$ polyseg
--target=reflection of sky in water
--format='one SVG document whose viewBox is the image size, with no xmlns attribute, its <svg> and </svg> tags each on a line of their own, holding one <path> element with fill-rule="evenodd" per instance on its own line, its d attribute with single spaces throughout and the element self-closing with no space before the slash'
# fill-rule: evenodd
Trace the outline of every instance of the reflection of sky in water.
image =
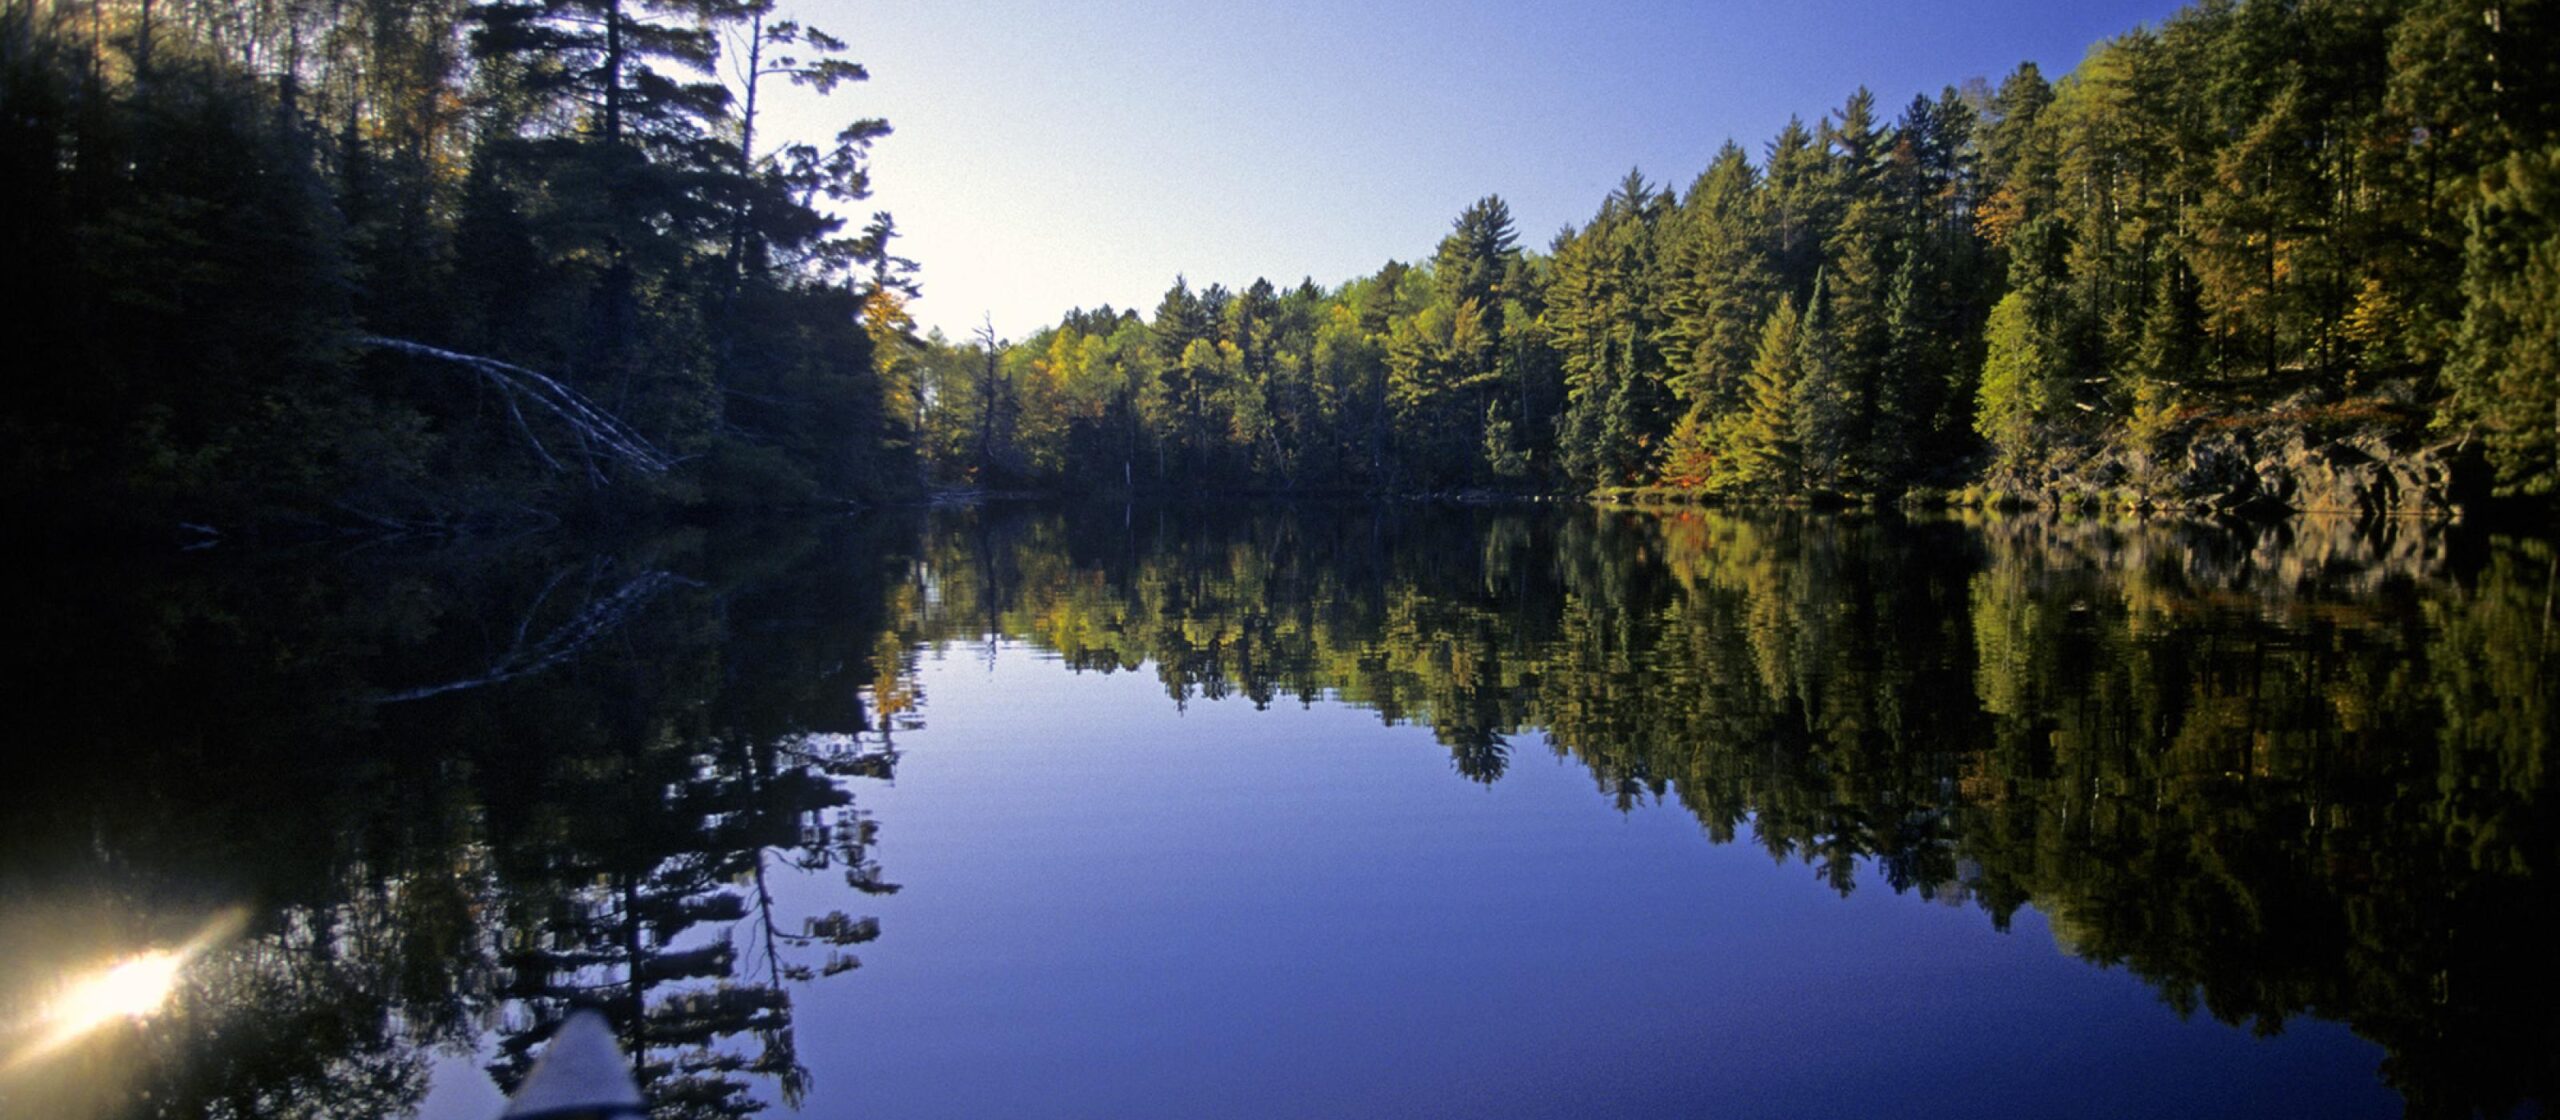
<svg viewBox="0 0 2560 1120">
<path fill-rule="evenodd" d="M 925 730 L 901 735 L 897 782 L 854 782 L 858 805 L 878 814 L 885 878 L 907 887 L 895 897 L 848 898 L 836 871 L 787 885 L 787 913 L 853 908 L 884 922 L 859 972 L 795 989 L 800 1048 L 817 1081 L 804 1112 L 815 1116 L 1438 1115 L 2396 1115 L 2400 1102 L 2373 1075 L 2383 1053 L 2335 1024 L 2297 1017 L 2273 1040 L 2200 1017 L 2183 1022 L 2138 978 L 2068 957 L 2032 909 L 2001 935 L 1979 909 L 1895 895 L 1871 874 L 1845 901 L 1795 861 L 1778 867 L 1750 841 L 1714 846 L 1676 804 L 1617 814 L 1583 766 L 1516 743 L 1512 770 L 1489 789 L 1460 779 L 1427 728 L 1381 728 L 1375 713 L 1335 705 L 1194 700 L 1180 713 L 1148 671 L 1074 676 L 1025 647 L 1007 647 L 990 668 L 981 649 L 953 649 L 924 663 Z M 425 1117 L 485 1117 L 493 1098 L 473 1067 L 447 1063 Z"/>
<path fill-rule="evenodd" d="M 0 1117 L 59 1116 L 199 1115 L 254 1096 L 264 1110 L 404 1115 L 433 1064 L 432 1120 L 496 1115 L 486 1064 L 574 991 L 624 967 L 617 871 L 655 866 L 633 913 L 675 913 L 676 952 L 647 951 L 655 1060 L 692 1062 L 666 1095 L 783 1094 L 804 1068 L 749 1028 L 791 1016 L 814 1087 L 808 1115 L 2374 1114 L 2494 1109 L 2551 1086 L 2548 934 L 2549 550 L 2539 543 L 2115 529 L 2101 524 L 1501 514 L 1075 518 L 1045 513 L 878 523 L 842 538 L 689 536 L 610 558 L 575 552 L 105 579 L 42 597 L 15 673 L 79 744 L 14 788 L 0 875 L 0 1020 L 24 1025 L 66 980 L 190 940 L 210 915 L 239 904 L 244 928 L 187 969 L 165 1011 L 136 1020 L 137 992 L 43 1069 L 58 1101 L 0 1084 Z M 783 876 L 773 929 L 800 972 L 854 941 L 868 967 L 770 997 L 761 922 L 740 923 L 737 959 L 689 953 L 731 925 L 745 847 L 818 843 L 798 822 L 828 798 L 809 756 L 845 775 L 861 824 L 825 845 L 904 894 L 865 896 L 834 871 Z M 1176 657 L 1192 680 L 1321 682 L 1392 710 L 1434 712 L 1458 748 L 1350 706 L 1167 700 L 1155 672 L 1071 675 L 1066 663 Z M 1843 900 L 1813 867 L 1701 835 L 1756 805 L 1774 830 L 1838 852 L 1860 889 Z M 851 753 L 864 688 L 929 694 L 890 784 L 883 755 Z M 592 633 L 549 671 L 391 704 L 423 683 L 485 680 L 494 651 Z M 1530 741 L 1502 766 L 1467 730 L 1540 720 L 1566 729 L 1571 762 Z M 1673 805 L 1613 809 L 1615 775 L 1699 775 Z M 912 664 L 899 651 L 990 626 L 1066 651 L 961 644 Z M 1876 869 L 1981 895 L 1960 904 L 1893 895 Z M 587 627 L 629 587 L 670 571 L 671 590 Z M 2282 1037 L 2176 1016 L 2196 1004 Z M 491 1028 L 475 1055 L 419 1051 Z"/>
</svg>

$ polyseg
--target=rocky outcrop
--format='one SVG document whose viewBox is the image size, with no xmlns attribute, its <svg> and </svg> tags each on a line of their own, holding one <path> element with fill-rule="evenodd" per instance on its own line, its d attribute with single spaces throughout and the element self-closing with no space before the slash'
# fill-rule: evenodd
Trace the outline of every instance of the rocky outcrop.
<svg viewBox="0 0 2560 1120">
<path fill-rule="evenodd" d="M 2446 443 L 2400 448 L 2388 436 L 2369 432 L 2333 439 L 2317 439 L 2296 424 L 2265 430 L 2257 441 L 2252 466 L 2256 500 L 2296 511 L 2363 515 L 2448 513 L 2456 505 L 2456 445 Z"/>
<path fill-rule="evenodd" d="M 2386 432 L 2367 430 L 2325 435 L 2300 422 L 2274 419 L 2205 432 L 2160 457 L 2125 455 L 2133 468 L 2122 472 L 2140 497 L 2156 504 L 2215 512 L 2284 512 L 2341 514 L 2355 516 L 2448 516 L 2458 511 L 2461 447 L 2451 442 L 2427 443 Z"/>
<path fill-rule="evenodd" d="M 2469 449 L 2458 442 L 2432 438 L 2413 410 L 2390 394 L 2339 400 L 2304 393 L 2252 414 L 2187 417 L 2144 442 L 2128 435 L 2059 452 L 2021 477 L 1990 480 L 1993 493 L 2032 506 L 2088 505 L 2207 514 L 2331 514 L 2355 518 L 2390 517 L 2448 518 L 2459 514 L 2474 472 Z"/>
</svg>

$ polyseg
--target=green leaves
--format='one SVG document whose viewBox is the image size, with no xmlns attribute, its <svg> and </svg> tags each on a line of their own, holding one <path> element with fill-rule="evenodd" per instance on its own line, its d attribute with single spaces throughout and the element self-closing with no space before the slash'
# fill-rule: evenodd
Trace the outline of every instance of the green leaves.
<svg viewBox="0 0 2560 1120">
<path fill-rule="evenodd" d="M 2560 146 L 2538 152 L 2514 154 L 2484 175 L 2480 199 L 2472 208 L 2463 287 L 2467 308 L 2446 374 L 2454 405 L 2448 420 L 2482 438 L 2503 493 L 2546 497 L 2560 491 Z"/>
<path fill-rule="evenodd" d="M 2030 292 L 2014 290 L 1993 307 L 1986 330 L 1987 354 L 1979 391 L 1974 430 L 1992 445 L 1999 466 L 2021 467 L 2041 445 L 2042 427 L 2055 405 L 2056 350 L 2049 327 L 2042 321 Z"/>
</svg>

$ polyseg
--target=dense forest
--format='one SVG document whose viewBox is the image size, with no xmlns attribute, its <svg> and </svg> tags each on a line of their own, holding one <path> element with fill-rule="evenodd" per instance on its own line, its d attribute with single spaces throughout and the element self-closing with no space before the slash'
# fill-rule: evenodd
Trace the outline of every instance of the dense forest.
<svg viewBox="0 0 2560 1120">
<path fill-rule="evenodd" d="M 1632 171 L 1585 222 L 1530 250 L 1498 196 L 1468 206 L 1431 254 L 1340 285 L 1172 286 L 1150 316 L 1103 306 L 1013 342 L 934 339 L 922 362 L 926 456 L 940 480 L 1003 486 L 1202 486 L 1414 492 L 1472 488 L 1582 492 L 1626 486 L 1761 500 L 1879 497 L 1986 482 L 1990 492 L 2323 508 L 2420 507 L 2456 497 L 2466 468 L 2508 494 L 2550 493 L 2560 395 L 2560 21 L 2546 5 L 2482 0 L 2206 2 L 2101 44 L 2058 82 L 2026 63 L 1995 84 L 1972 80 L 1894 109 L 1862 87 L 1812 125 L 1793 120 L 1757 153 L 1728 142 L 1684 191 Z"/>
<path fill-rule="evenodd" d="M 868 194 L 868 150 L 888 125 L 858 118 L 827 138 L 779 136 L 759 116 L 790 85 L 825 94 L 866 78 L 840 38 L 788 18 L 771 2 L 393 0 L 9 0 L 0 13 L 0 185 L 16 208 L 3 236 L 19 387 L 0 423 L 0 488 L 12 506 L 162 531 L 181 520 L 205 534 L 240 523 L 409 528 L 556 517 L 582 510 L 807 503 L 895 494 L 914 477 L 898 393 L 874 372 L 874 328 L 899 322 L 915 288 L 886 213 L 855 230 L 835 213 Z"/>
<path fill-rule="evenodd" d="M 1528 246 L 1498 195 L 1467 206 L 1432 253 L 1332 287 L 1174 283 L 1150 314 L 1102 306 L 1020 339 L 917 337 L 908 306 L 920 289 L 887 213 L 856 219 L 884 121 L 855 117 L 831 137 L 777 136 L 769 107 L 787 87 L 837 94 L 868 77 L 841 40 L 761 0 L 5 0 L 0 17 L 0 184 L 16 204 L 0 266 L 19 325 L 20 387 L 0 421 L 0 501 L 19 512 L 206 538 L 235 525 L 431 529 L 620 511 L 795 506 L 909 496 L 924 487 L 1654 494 L 1788 502 L 1960 493 L 2212 508 L 2426 510 L 2485 494 L 2551 495 L 2560 421 L 2560 18 L 2538 0 L 2210 0 L 2102 43 L 2058 80 L 2029 65 L 1891 107 L 1864 89 L 1752 149 L 1728 142 L 1684 190 L 1631 171 L 1587 221 Z"/>
</svg>

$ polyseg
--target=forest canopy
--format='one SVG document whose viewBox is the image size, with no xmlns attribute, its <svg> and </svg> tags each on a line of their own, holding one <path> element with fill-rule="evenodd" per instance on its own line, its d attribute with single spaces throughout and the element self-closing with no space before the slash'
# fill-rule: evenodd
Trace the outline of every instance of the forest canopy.
<svg viewBox="0 0 2560 1120">
<path fill-rule="evenodd" d="M 2231 507 L 2417 511 L 2488 493 L 2549 499 L 2560 486 L 2560 21 L 2541 0 L 2214 0 L 2104 41 L 2058 78 L 2030 63 L 1889 105 L 1863 87 L 1755 145 L 1728 141 L 1685 186 L 1631 170 L 1585 220 L 1537 243 L 1492 193 L 1465 208 L 1430 253 L 1336 285 L 1174 281 L 1153 309 L 1082 308 L 1023 338 L 916 336 L 917 271 L 886 212 L 858 219 L 883 121 L 850 114 L 832 136 L 781 136 L 766 118 L 786 84 L 839 96 L 868 77 L 842 39 L 765 0 L 6 0 L 0 10 L 0 181 L 20 208 L 4 235 L 27 372 L 1 421 L 0 489 L 13 509 L 142 527 L 272 524 L 442 529 L 595 511 L 802 507 L 907 496 L 928 487 L 1409 493 L 1637 491 L 1753 502 L 1870 501 L 1953 492 Z"/>
<path fill-rule="evenodd" d="M 2560 399 L 2560 232 L 2551 187 L 2560 168 L 2560 43 L 2547 5 L 2446 0 L 2201 3 L 2101 43 L 2059 79 L 2027 62 L 1995 82 L 1971 78 L 1894 107 L 1864 88 L 1753 147 L 1727 142 L 1685 189 L 1632 170 L 1584 222 L 1527 246 L 1498 195 L 1467 206 L 1432 252 L 1333 287 L 1174 283 L 1155 308 L 1078 311 L 1018 341 L 935 339 L 924 357 L 926 458 L 940 482 L 1042 487 L 1199 486 L 1416 492 L 1472 488 L 1582 492 L 1635 486 L 1759 501 L 1879 497 L 1980 483 L 2015 495 L 2075 484 L 2171 498 L 2213 483 L 2218 460 L 2298 456 L 2425 460 L 2474 469 L 2502 493 L 2551 494 Z M 2299 509 L 2338 499 L 2285 482 L 2265 497 Z"/>
<path fill-rule="evenodd" d="M 358 0 L 13 0 L 0 8 L 0 177 L 19 210 L 7 230 L 7 277 L 26 352 L 0 476 L 12 505 L 145 524 L 291 523 L 443 528 L 599 507 L 801 504 L 893 494 L 912 476 L 896 387 L 874 370 L 872 324 L 895 318 L 916 289 L 886 213 L 854 229 L 842 213 L 869 193 L 869 147 L 889 126 L 856 118 L 826 138 L 781 135 L 763 119 L 780 87 L 836 94 L 868 77 L 839 37 L 792 19 L 771 0 Z"/>
</svg>

